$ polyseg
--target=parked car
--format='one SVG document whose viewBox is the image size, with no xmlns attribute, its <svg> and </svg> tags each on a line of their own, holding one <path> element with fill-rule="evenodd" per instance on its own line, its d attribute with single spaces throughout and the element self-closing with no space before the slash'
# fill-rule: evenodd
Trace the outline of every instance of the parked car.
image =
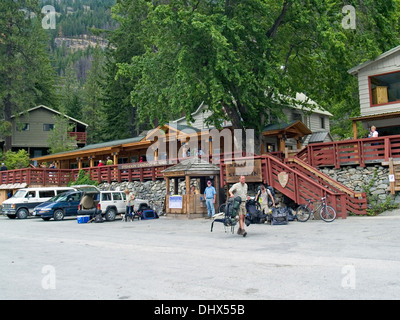
<svg viewBox="0 0 400 320">
<path fill-rule="evenodd" d="M 37 217 L 41 217 L 43 220 L 47 221 L 52 218 L 56 221 L 60 221 L 66 216 L 77 216 L 78 206 L 84 192 L 82 191 L 70 191 L 62 193 L 39 205 L 34 209 L 32 215 Z"/>
<path fill-rule="evenodd" d="M 71 187 L 44 187 L 40 188 L 28 188 L 20 189 L 10 198 L 2 202 L 2 214 L 7 215 L 11 219 L 19 218 L 20 219 L 26 219 L 33 211 L 35 207 L 66 191 L 72 191 L 75 189 Z"/>
<path fill-rule="evenodd" d="M 107 221 L 111 221 L 115 220 L 117 214 L 121 214 L 125 213 L 126 209 L 125 200 L 126 202 L 126 194 L 121 191 L 102 191 L 97 193 L 93 192 L 86 192 L 84 196 L 90 197 L 91 199 L 87 198 L 87 200 L 82 199 L 82 202 L 78 210 L 78 215 L 88 215 L 93 216 L 98 214 L 102 214 Z M 134 202 L 135 211 L 141 206 L 148 207 L 147 201 L 145 200 L 135 199 Z"/>
</svg>

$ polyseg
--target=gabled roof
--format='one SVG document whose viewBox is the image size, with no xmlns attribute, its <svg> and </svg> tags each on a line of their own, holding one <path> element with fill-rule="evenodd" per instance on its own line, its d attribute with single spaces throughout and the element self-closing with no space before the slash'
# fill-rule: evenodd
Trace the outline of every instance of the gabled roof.
<svg viewBox="0 0 400 320">
<path fill-rule="evenodd" d="M 39 105 L 39 106 L 34 107 L 24 112 L 21 112 L 17 115 L 22 116 L 25 113 L 29 113 L 35 110 L 42 108 L 47 110 L 58 115 L 63 115 L 63 114 L 58 111 L 43 105 Z M 88 124 L 85 123 L 69 116 L 68 115 L 64 115 L 67 118 L 72 121 L 80 124 L 86 127 L 88 127 Z M 14 115 L 10 118 L 14 118 L 16 115 Z"/>
<path fill-rule="evenodd" d="M 382 54 L 376 58 L 376 59 L 365 62 L 349 70 L 348 69 L 348 73 L 353 75 L 357 75 L 360 70 L 365 68 L 387 57 L 400 51 L 400 46 L 398 46 Z"/>
<path fill-rule="evenodd" d="M 218 174 L 220 170 L 219 166 L 213 164 L 200 158 L 194 157 L 182 161 L 179 163 L 162 171 L 164 176 L 173 177 L 181 177 L 186 175 L 191 176 L 204 176 Z"/>
<path fill-rule="evenodd" d="M 304 136 L 307 135 L 312 134 L 311 130 L 302 122 L 298 120 L 299 121 L 295 121 L 288 123 L 282 122 L 268 125 L 264 128 L 263 133 L 264 136 L 273 136 L 279 134 L 294 135 L 299 134 Z"/>
</svg>

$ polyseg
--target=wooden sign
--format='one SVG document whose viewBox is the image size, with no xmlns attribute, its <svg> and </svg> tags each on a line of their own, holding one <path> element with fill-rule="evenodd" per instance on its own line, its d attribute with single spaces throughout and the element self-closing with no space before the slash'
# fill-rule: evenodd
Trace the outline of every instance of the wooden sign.
<svg viewBox="0 0 400 320">
<path fill-rule="evenodd" d="M 227 183 L 234 183 L 239 182 L 239 179 L 242 175 L 246 177 L 246 182 L 262 182 L 262 171 L 261 160 L 242 160 L 240 161 L 234 161 L 230 164 L 226 164 L 226 177 Z"/>
<path fill-rule="evenodd" d="M 287 184 L 289 179 L 289 175 L 288 173 L 283 171 L 278 174 L 278 178 L 280 185 L 284 188 L 285 188 Z"/>
</svg>

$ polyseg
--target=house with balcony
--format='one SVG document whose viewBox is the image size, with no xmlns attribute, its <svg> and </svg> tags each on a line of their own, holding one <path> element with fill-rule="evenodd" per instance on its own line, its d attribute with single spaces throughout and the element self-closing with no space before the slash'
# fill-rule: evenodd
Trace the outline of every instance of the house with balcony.
<svg viewBox="0 0 400 320">
<path fill-rule="evenodd" d="M 49 133 L 54 129 L 55 121 L 55 116 L 62 116 L 60 112 L 43 105 L 40 105 L 18 114 L 11 117 L 12 126 L 12 151 L 17 151 L 21 149 L 27 150 L 31 158 L 41 157 L 48 154 L 48 142 Z M 67 118 L 72 129 L 69 133 L 67 134 L 76 138 L 76 147 L 79 148 L 86 146 L 86 130 L 88 125 L 67 115 L 63 115 Z"/>
<path fill-rule="evenodd" d="M 297 93 L 291 104 L 286 106 L 283 110 L 286 119 L 282 120 L 275 117 L 271 117 L 270 122 L 267 123 L 263 131 L 263 139 L 261 149 L 262 154 L 272 152 L 285 151 L 286 147 L 290 150 L 297 150 L 304 146 L 314 143 L 331 142 L 333 141 L 330 131 L 330 119 L 333 115 L 328 111 L 325 110 L 314 101 L 310 99 L 303 93 Z M 171 122 L 180 125 L 192 126 L 198 130 L 207 130 L 212 128 L 207 123 L 207 118 L 211 116 L 211 111 L 207 109 L 206 105 L 202 103 L 191 115 L 192 123 L 187 122 L 186 117 L 182 117 Z M 227 128 L 232 126 L 231 122 L 226 120 L 222 120 L 222 127 Z"/>
<path fill-rule="evenodd" d="M 358 78 L 360 103 L 360 116 L 351 119 L 353 122 L 353 127 L 354 139 L 360 138 L 357 131 L 357 123 L 361 122 L 364 129 L 369 130 L 372 126 L 376 126 L 379 136 L 400 135 L 400 45 L 384 53 L 373 60 L 368 61 L 353 68 L 347 71 Z"/>
</svg>

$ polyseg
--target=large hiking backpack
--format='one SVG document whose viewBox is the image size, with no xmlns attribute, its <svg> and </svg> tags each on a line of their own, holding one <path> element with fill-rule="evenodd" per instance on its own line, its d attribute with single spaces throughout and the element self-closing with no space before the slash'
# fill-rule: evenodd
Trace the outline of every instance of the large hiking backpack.
<svg viewBox="0 0 400 320">
<path fill-rule="evenodd" d="M 225 227 L 229 227 L 230 225 L 232 233 L 234 232 L 234 228 L 237 223 L 237 218 L 240 206 L 240 205 L 242 201 L 240 197 L 234 197 L 236 198 L 232 198 L 228 199 L 225 209 L 224 213 L 223 218 L 214 219 L 211 225 L 211 231 L 212 233 L 213 229 L 214 222 L 219 222 L 223 223 Z"/>
<path fill-rule="evenodd" d="M 278 208 L 274 207 L 273 209 L 272 207 L 271 218 L 271 225 L 287 225 L 288 223 L 288 219 L 289 213 L 288 208 Z"/>
<path fill-rule="evenodd" d="M 267 214 L 263 214 L 260 209 L 259 204 L 254 200 L 248 200 L 246 203 L 246 209 L 247 213 L 245 219 L 245 223 L 248 227 L 251 224 L 260 224 L 264 223 L 267 219 Z"/>
</svg>

